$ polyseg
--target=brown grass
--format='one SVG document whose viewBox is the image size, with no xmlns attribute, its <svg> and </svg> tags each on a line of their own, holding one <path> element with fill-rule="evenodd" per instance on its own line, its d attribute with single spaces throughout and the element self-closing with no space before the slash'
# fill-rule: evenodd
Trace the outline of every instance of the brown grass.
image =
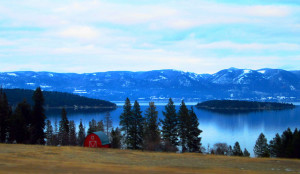
<svg viewBox="0 0 300 174">
<path fill-rule="evenodd" d="M 244 173 L 248 174 L 257 173 L 300 173 L 300 160 L 284 159 L 271 159 L 232 157 L 205 155 L 190 153 L 181 154 L 171 153 L 146 152 L 126 150 L 102 149 L 97 149 L 77 147 L 54 147 L 34 145 L 22 145 L 0 144 L 0 173 L 131 173 L 136 174 L 140 173 L 144 174 L 153 173 L 220 173 L 224 174 L 231 173 Z"/>
</svg>

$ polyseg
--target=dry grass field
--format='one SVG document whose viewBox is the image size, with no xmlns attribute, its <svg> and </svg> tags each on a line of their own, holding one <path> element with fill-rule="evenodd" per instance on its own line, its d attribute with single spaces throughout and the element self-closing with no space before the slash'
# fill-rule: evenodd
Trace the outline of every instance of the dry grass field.
<svg viewBox="0 0 300 174">
<path fill-rule="evenodd" d="M 153 173 L 214 173 L 220 173 L 224 174 L 231 173 L 244 173 L 248 174 L 261 173 L 300 173 L 300 160 L 280 159 L 263 159 L 253 158 L 231 157 L 205 155 L 190 153 L 181 154 L 171 153 L 146 152 L 125 150 L 103 149 L 97 149 L 78 147 L 54 147 L 34 145 L 22 145 L 0 144 L 0 173 L 133 173 L 135 174 L 140 173 L 144 174 Z"/>
</svg>

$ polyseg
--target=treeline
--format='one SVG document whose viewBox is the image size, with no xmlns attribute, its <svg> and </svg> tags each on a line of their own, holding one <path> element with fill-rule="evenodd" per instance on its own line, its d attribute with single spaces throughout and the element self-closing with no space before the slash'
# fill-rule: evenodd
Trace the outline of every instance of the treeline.
<svg viewBox="0 0 300 174">
<path fill-rule="evenodd" d="M 234 156 L 239 156 L 250 157 L 250 155 L 249 151 L 245 148 L 244 147 L 244 151 L 242 151 L 240 146 L 239 142 L 236 142 L 233 147 L 233 149 L 231 145 L 228 146 L 227 143 L 218 143 L 214 144 L 212 149 L 210 149 L 209 145 L 207 148 L 207 154 L 221 155 Z"/>
<path fill-rule="evenodd" d="M 273 139 L 268 143 L 263 133 L 260 134 L 256 142 L 254 149 L 255 156 L 260 157 L 269 157 L 290 158 L 300 158 L 300 131 L 296 128 L 293 133 L 288 127 L 288 129 L 284 131 L 281 135 L 281 136 L 277 133 Z"/>
<path fill-rule="evenodd" d="M 144 117 L 142 114 L 139 103 L 136 100 L 132 106 L 129 99 L 127 98 L 123 107 L 123 112 L 120 117 L 120 128 L 123 137 L 122 142 L 123 148 L 132 149 L 138 149 L 154 151 L 176 151 L 180 150 L 183 152 L 201 152 L 201 137 L 199 137 L 202 131 L 198 128 L 199 124 L 198 119 L 192 107 L 188 109 L 183 100 L 177 113 L 174 103 L 171 98 L 163 111 L 164 118 L 162 120 L 158 120 L 158 112 L 154 103 L 155 102 L 150 102 L 148 107 L 145 112 Z M 182 148 L 178 150 L 178 146 Z"/>
<path fill-rule="evenodd" d="M 41 88 L 37 88 L 32 95 L 33 107 L 25 100 L 17 105 L 14 111 L 12 111 L 12 107 L 9 105 L 6 93 L 4 93 L 1 87 L 0 92 L 0 143 L 12 143 L 35 144 L 45 144 L 45 136 L 44 132 L 45 120 L 44 107 L 43 109 L 44 101 L 43 92 L 42 94 Z"/>
<path fill-rule="evenodd" d="M 68 119 L 66 110 L 63 108 L 61 112 L 61 119 L 58 124 L 56 120 L 53 126 L 50 120 L 46 120 L 45 138 L 46 136 L 46 145 L 57 146 L 83 146 L 86 135 L 86 129 L 82 123 L 81 119 L 78 127 L 78 131 L 77 133 L 76 126 L 76 125 L 74 121 Z M 103 120 L 97 122 L 96 120 L 92 119 L 89 123 L 89 127 L 87 131 L 88 135 L 89 134 L 93 132 L 102 131 L 104 132 L 110 137 L 111 141 L 117 139 L 114 137 L 118 136 L 122 136 L 117 134 L 111 136 L 110 134 L 115 132 L 116 130 L 112 129 L 112 121 L 111 117 L 109 113 L 108 112 Z M 120 145 L 117 146 L 114 144 L 111 146 L 115 148 L 120 148 Z"/>
<path fill-rule="evenodd" d="M 209 100 L 211 101 L 207 101 L 200 103 L 199 102 L 196 106 L 197 108 L 212 109 L 227 109 L 225 110 L 231 109 L 235 109 L 233 110 L 240 109 L 248 109 L 263 110 L 267 110 L 276 109 L 274 110 L 285 109 L 293 108 L 296 107 L 292 104 L 283 103 L 269 102 L 264 102 L 250 101 L 230 100 Z"/>
<path fill-rule="evenodd" d="M 81 96 L 68 93 L 58 92 L 47 91 L 43 91 L 43 93 L 45 101 L 44 105 L 47 107 L 72 107 L 76 106 L 80 107 L 84 106 L 95 107 L 110 107 L 115 108 L 117 104 L 111 103 L 112 102 L 97 99 L 93 99 Z M 8 103 L 12 106 L 17 106 L 19 102 L 23 100 L 24 98 L 28 99 L 27 102 L 31 105 L 35 104 L 34 103 L 33 99 L 32 101 L 32 96 L 34 92 L 33 90 L 21 89 L 3 89 L 4 93 L 6 93 L 8 99 Z"/>
</svg>

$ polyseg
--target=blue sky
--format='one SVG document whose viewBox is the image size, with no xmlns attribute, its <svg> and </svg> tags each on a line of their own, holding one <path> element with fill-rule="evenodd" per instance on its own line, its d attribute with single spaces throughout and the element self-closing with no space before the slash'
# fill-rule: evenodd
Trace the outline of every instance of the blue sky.
<svg viewBox="0 0 300 174">
<path fill-rule="evenodd" d="M 39 71 L 70 72 L 96 72 L 120 70 L 139 71 L 158 69 L 174 69 L 199 73 L 213 73 L 223 69 L 231 67 L 256 69 L 265 68 L 281 68 L 289 70 L 300 70 L 300 0 L 217 0 L 212 1 L 196 0 L 181 1 L 177 0 L 152 1 L 140 0 L 125 1 L 121 0 L 29 0 L 11 0 L 9 1 L 0 1 L 0 71 L 22 71 L 26 70 Z"/>
</svg>

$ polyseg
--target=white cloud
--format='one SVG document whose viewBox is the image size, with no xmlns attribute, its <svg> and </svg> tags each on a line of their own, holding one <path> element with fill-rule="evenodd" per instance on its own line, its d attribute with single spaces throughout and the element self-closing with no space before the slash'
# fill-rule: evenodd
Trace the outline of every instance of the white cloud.
<svg viewBox="0 0 300 174">
<path fill-rule="evenodd" d="M 299 44 L 283 43 L 266 44 L 256 43 L 236 43 L 229 41 L 219 41 L 221 42 L 216 42 L 203 44 L 199 44 L 198 43 L 197 48 L 202 49 L 223 49 L 242 50 L 277 50 L 275 51 L 282 50 L 293 50 L 295 51 L 300 50 L 300 46 Z"/>
</svg>

